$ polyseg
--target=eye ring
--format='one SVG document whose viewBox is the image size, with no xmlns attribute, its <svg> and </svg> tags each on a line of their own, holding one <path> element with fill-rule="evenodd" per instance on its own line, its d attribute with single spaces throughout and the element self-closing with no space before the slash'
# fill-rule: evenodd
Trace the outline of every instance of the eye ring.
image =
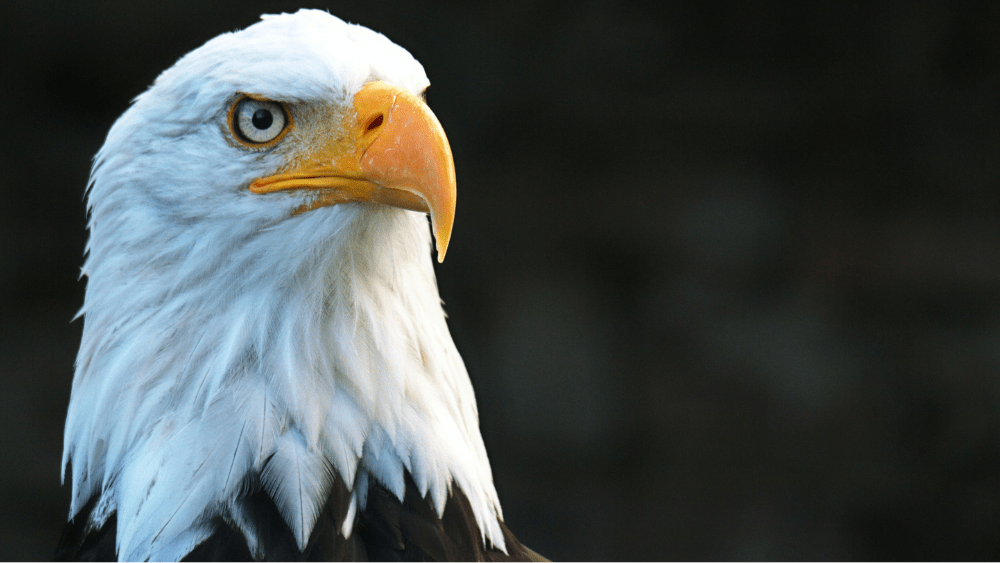
<svg viewBox="0 0 1000 563">
<path fill-rule="evenodd" d="M 261 148 L 273 145 L 279 141 L 287 131 L 291 122 L 287 112 L 281 103 L 246 95 L 242 96 L 234 102 L 229 111 L 229 125 L 232 133 L 236 140 L 245 145 L 252 148 Z"/>
</svg>

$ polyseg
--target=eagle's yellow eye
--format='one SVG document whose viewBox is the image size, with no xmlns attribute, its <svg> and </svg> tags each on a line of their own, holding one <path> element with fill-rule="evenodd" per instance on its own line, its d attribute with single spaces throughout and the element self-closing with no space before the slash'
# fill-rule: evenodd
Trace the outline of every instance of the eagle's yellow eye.
<svg viewBox="0 0 1000 563">
<path fill-rule="evenodd" d="M 249 97 L 243 97 L 235 103 L 231 112 L 231 127 L 238 140 L 250 145 L 265 145 L 278 139 L 286 128 L 288 121 L 285 111 L 281 104 L 272 101 L 260 100 Z"/>
</svg>

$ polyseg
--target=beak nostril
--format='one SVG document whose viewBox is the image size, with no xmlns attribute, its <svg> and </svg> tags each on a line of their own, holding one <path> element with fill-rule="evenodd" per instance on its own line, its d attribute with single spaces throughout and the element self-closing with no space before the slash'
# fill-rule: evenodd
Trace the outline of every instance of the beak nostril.
<svg viewBox="0 0 1000 563">
<path fill-rule="evenodd" d="M 365 130 L 367 132 L 371 131 L 382 125 L 383 121 L 383 115 L 380 114 L 374 118 L 367 126 Z"/>
</svg>

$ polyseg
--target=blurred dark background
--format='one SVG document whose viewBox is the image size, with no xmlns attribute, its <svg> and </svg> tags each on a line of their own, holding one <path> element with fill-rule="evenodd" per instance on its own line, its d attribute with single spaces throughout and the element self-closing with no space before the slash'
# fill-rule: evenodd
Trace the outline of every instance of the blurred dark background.
<svg viewBox="0 0 1000 563">
<path fill-rule="evenodd" d="M 451 248 L 438 276 L 453 332 L 477 387 L 482 423 L 507 521 L 526 544 L 555 559 L 1000 559 L 1000 3 L 916 2 L 615 2 L 313 2 L 65 1 L 0 3 L 0 383 L 0 556 L 10 559 L 49 559 L 66 515 L 69 491 L 59 486 L 62 427 L 81 324 L 70 320 L 82 302 L 84 284 L 77 279 L 86 237 L 83 195 L 91 159 L 116 116 L 173 61 L 219 33 L 252 24 L 260 14 L 316 6 L 384 33 L 422 61 L 433 83 L 428 98 L 452 140 L 459 180 L 459 209 Z"/>
</svg>

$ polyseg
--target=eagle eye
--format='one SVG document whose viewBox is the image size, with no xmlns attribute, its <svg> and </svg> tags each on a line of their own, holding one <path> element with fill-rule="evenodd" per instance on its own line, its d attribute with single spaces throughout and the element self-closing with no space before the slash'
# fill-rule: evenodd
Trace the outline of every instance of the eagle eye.
<svg viewBox="0 0 1000 563">
<path fill-rule="evenodd" d="M 251 146 L 265 145 L 278 139 L 285 130 L 288 122 L 287 116 L 283 107 L 280 103 L 266 100 L 260 100 L 244 96 L 234 104 L 231 111 L 230 126 L 237 139 Z"/>
</svg>

